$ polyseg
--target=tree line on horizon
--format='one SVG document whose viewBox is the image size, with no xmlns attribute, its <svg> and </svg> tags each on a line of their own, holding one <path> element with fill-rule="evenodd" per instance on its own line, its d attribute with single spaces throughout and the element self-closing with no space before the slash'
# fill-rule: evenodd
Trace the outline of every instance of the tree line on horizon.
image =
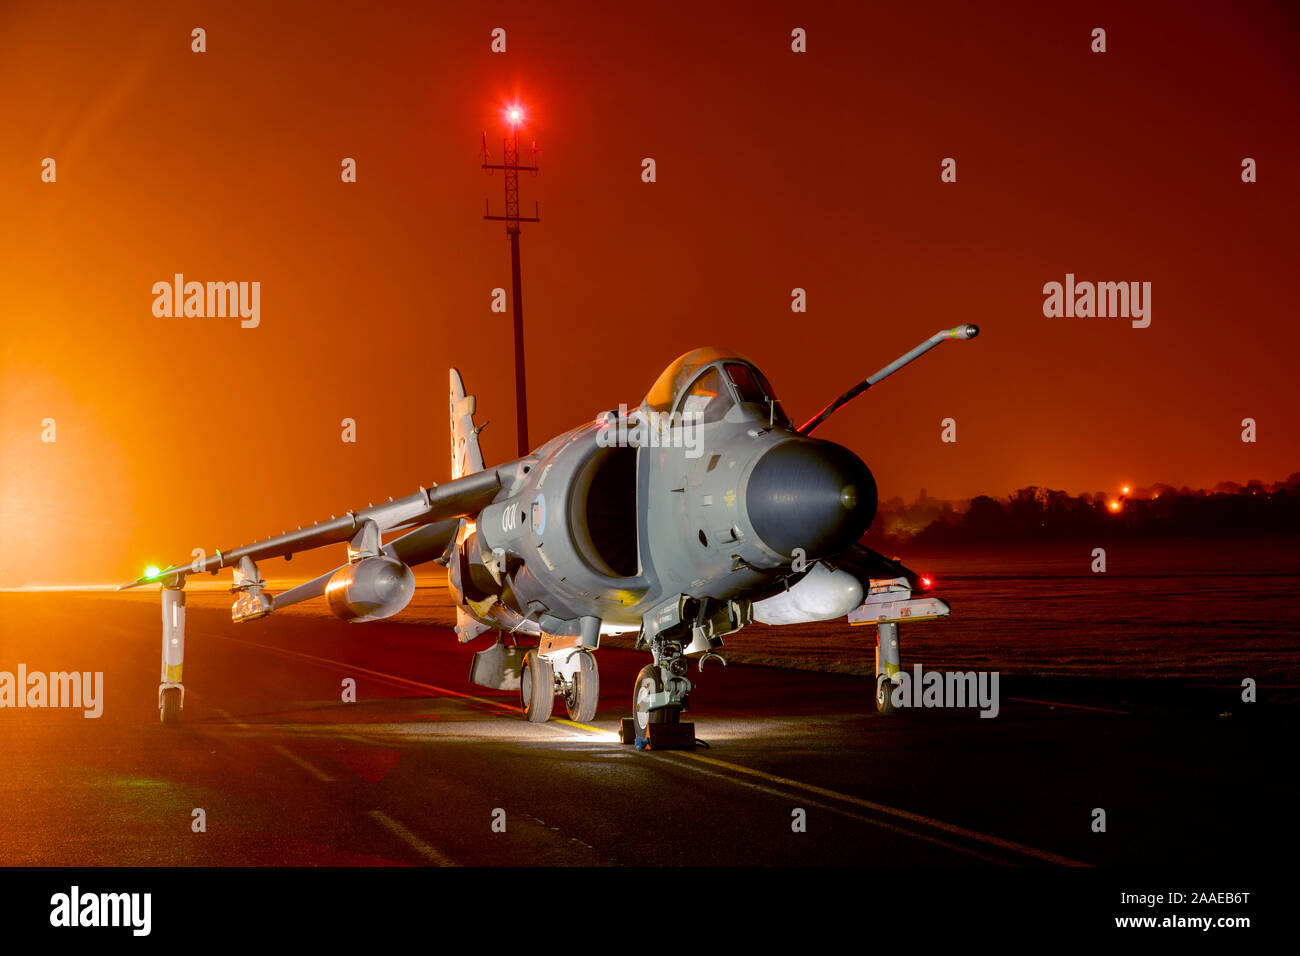
<svg viewBox="0 0 1300 956">
<path fill-rule="evenodd" d="M 1161 485 L 1138 489 L 1130 495 L 1082 494 L 1074 497 L 1063 491 L 1028 485 L 1003 498 L 981 495 L 960 503 L 929 498 L 923 488 L 917 501 L 908 506 L 900 497 L 881 502 L 877 519 L 863 540 L 869 545 L 897 546 L 901 544 L 940 545 L 1049 542 L 1058 540 L 1206 537 L 1300 532 L 1300 475 L 1297 471 L 1284 480 L 1270 484 L 1254 479 L 1244 485 L 1224 481 L 1209 490 Z"/>
</svg>

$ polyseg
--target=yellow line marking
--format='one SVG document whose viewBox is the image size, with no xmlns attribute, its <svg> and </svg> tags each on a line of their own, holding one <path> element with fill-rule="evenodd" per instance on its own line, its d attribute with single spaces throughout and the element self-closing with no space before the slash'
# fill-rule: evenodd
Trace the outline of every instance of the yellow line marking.
<svg viewBox="0 0 1300 956">
<path fill-rule="evenodd" d="M 458 865 L 435 848 L 420 838 L 400 822 L 390 817 L 382 811 L 376 809 L 369 811 L 369 816 L 401 839 L 426 858 L 438 866 L 453 867 Z"/>
<path fill-rule="evenodd" d="M 1059 865 L 1075 867 L 1086 867 L 1092 865 L 991 835 L 972 830 L 937 819 L 791 779 L 694 753 L 680 752 L 681 756 L 697 761 L 726 768 L 733 771 L 849 803 L 878 813 L 882 813 L 940 830 L 967 839 L 972 840 Z"/>
<path fill-rule="evenodd" d="M 308 772 L 317 779 L 323 782 L 333 782 L 334 778 L 325 773 L 303 758 L 278 744 L 271 748 Z"/>
<path fill-rule="evenodd" d="M 417 688 L 439 694 L 476 702 L 516 715 L 522 715 L 522 707 L 503 703 L 489 699 L 386 673 L 347 663 L 274 646 L 217 635 L 210 635 L 218 639 L 257 648 L 289 658 L 302 659 L 346 673 L 360 673 L 382 681 Z M 560 718 L 552 718 L 545 726 L 562 723 L 598 734 L 606 733 L 597 728 Z"/>
<path fill-rule="evenodd" d="M 598 728 L 564 718 L 554 718 L 553 716 L 552 721 L 583 729 L 598 734 L 605 734 L 610 731 L 603 731 Z"/>
</svg>

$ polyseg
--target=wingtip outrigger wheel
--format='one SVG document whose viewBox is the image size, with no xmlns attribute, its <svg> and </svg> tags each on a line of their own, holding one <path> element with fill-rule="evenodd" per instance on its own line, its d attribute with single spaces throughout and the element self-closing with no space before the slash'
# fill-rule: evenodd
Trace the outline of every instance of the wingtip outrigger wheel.
<svg viewBox="0 0 1300 956">
<path fill-rule="evenodd" d="M 881 621 L 878 625 L 876 653 L 876 703 L 878 714 L 889 715 L 896 713 L 893 691 L 898 682 L 901 670 L 898 622 Z"/>
</svg>

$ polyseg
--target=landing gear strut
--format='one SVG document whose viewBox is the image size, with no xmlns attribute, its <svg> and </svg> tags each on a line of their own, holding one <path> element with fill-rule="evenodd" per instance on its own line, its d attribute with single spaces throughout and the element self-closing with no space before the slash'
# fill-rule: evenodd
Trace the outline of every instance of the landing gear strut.
<svg viewBox="0 0 1300 956">
<path fill-rule="evenodd" d="M 930 582 L 918 578 L 896 562 L 889 562 L 875 554 L 876 563 L 883 562 L 900 575 L 893 577 L 869 578 L 867 598 L 861 605 L 849 613 L 848 620 L 851 625 L 875 625 L 877 629 L 875 664 L 877 711 L 883 715 L 894 714 L 897 708 L 892 694 L 901 679 L 899 635 L 899 621 L 917 622 L 947 617 L 951 610 L 945 601 L 928 595 L 913 597 L 913 582 L 920 579 L 928 589 Z"/>
<path fill-rule="evenodd" d="M 900 668 L 900 652 L 897 622 L 880 622 L 878 626 L 878 636 L 876 650 L 876 704 L 878 712 L 883 715 L 890 715 L 896 712 L 893 696 L 893 691 L 897 684 Z"/>
<path fill-rule="evenodd" d="M 697 655 L 701 672 L 707 659 L 727 663 L 715 650 L 723 644 L 722 636 L 739 630 L 753 621 L 753 604 L 747 600 L 719 600 L 679 594 L 658 604 L 644 615 L 635 648 L 652 652 L 653 662 L 638 674 L 633 693 L 633 717 L 623 719 L 620 728 L 620 742 L 655 749 L 687 749 L 695 747 L 694 724 L 680 721 L 681 711 L 689 709 L 689 695 L 693 686 L 687 675 L 690 668 L 689 655 Z"/>
<path fill-rule="evenodd" d="M 620 739 L 625 743 L 636 743 L 638 748 L 649 745 L 651 749 L 689 749 L 695 745 L 694 724 L 680 722 L 681 712 L 689 707 L 688 698 L 692 685 L 686 675 L 689 665 L 680 642 L 661 638 L 651 641 L 651 649 L 655 662 L 642 669 L 635 680 L 633 691 L 633 716 L 622 720 Z"/>
<path fill-rule="evenodd" d="M 162 643 L 162 661 L 158 703 L 161 722 L 165 724 L 178 723 L 184 700 L 184 688 L 182 682 L 185 628 L 185 595 L 182 583 L 177 585 L 164 584 L 161 589 Z"/>
</svg>

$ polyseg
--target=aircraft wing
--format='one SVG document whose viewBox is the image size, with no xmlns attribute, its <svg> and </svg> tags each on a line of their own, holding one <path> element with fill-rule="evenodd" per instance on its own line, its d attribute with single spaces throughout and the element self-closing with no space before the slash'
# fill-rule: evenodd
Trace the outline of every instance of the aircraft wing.
<svg viewBox="0 0 1300 956">
<path fill-rule="evenodd" d="M 118 590 L 159 583 L 182 583 L 187 575 L 208 572 L 214 573 L 224 567 L 237 567 L 241 559 L 247 557 L 254 561 L 283 556 L 351 540 L 367 522 L 374 522 L 380 533 L 408 528 L 417 529 L 383 546 L 384 552 L 409 564 L 429 560 L 441 554 L 455 529 L 455 519 L 476 513 L 492 501 L 502 486 L 501 472 L 512 467 L 511 463 L 500 468 L 487 469 L 401 498 L 347 513 L 312 525 L 228 550 L 217 550 L 213 556 L 187 563 L 178 563 L 120 586 Z"/>
</svg>

